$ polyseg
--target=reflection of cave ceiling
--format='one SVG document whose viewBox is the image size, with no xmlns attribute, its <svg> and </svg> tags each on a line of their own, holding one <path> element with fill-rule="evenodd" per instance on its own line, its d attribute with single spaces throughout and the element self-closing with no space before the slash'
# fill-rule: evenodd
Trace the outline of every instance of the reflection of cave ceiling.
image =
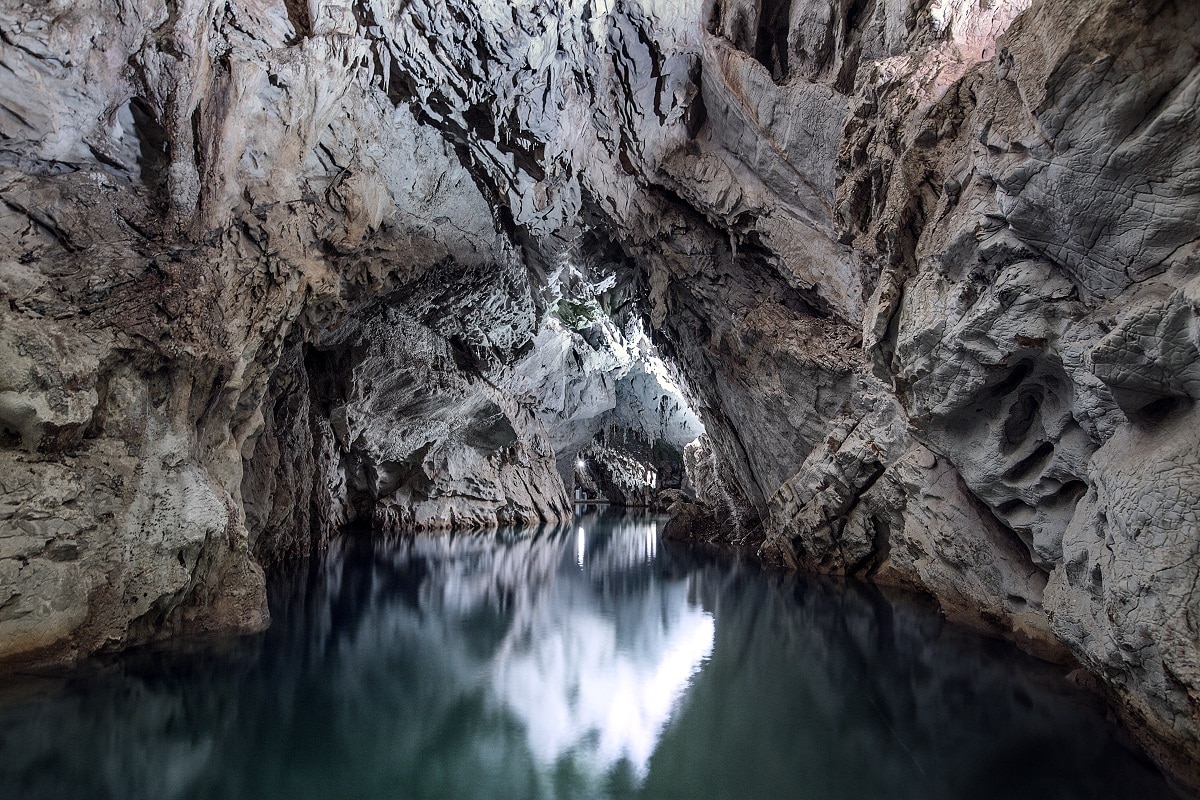
<svg viewBox="0 0 1200 800">
<path fill-rule="evenodd" d="M 182 630 L 256 630 L 266 624 L 261 563 L 324 546 L 340 525 L 484 525 L 560 517 L 569 511 L 558 458 L 600 417 L 646 405 L 635 421 L 682 438 L 681 411 L 657 407 L 666 395 L 621 365 L 598 401 L 588 360 L 617 365 L 643 332 L 705 428 L 696 492 L 787 564 L 913 585 L 937 595 L 948 612 L 1085 665 L 1180 771 L 1200 763 L 1198 584 L 1196 242 L 1200 239 L 1197 14 L 1187 3 L 1059 2 L 608 2 L 374 2 L 234 0 L 220 5 L 54 1 L 0 9 L 0 365 L 0 657 L 60 659 Z"/>
</svg>

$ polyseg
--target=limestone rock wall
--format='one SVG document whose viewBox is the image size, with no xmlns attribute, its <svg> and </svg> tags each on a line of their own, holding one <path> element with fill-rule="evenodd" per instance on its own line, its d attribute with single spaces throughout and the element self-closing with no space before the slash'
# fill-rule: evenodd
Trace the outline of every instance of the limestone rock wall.
<svg viewBox="0 0 1200 800">
<path fill-rule="evenodd" d="M 0 291 L 6 301 L 0 314 L 0 485 L 0 660 L 63 658 L 186 630 L 254 630 L 267 623 L 261 562 L 320 546 L 339 523 L 360 519 L 442 522 L 451 517 L 481 523 L 562 515 L 567 501 L 543 432 L 494 379 L 522 355 L 539 316 L 525 260 L 450 144 L 378 85 L 367 39 L 346 35 L 353 17 L 291 18 L 285 5 L 99 4 L 3 5 L 0 165 Z M 407 430 L 387 430 L 377 410 L 406 408 Z"/>
<path fill-rule="evenodd" d="M 536 338 L 562 298 L 563 259 L 594 258 L 588 278 L 621 290 L 620 324 L 636 319 L 671 368 L 707 433 L 692 455 L 714 511 L 793 566 L 868 576 L 931 591 L 953 615 L 1012 635 L 1043 654 L 1075 658 L 1099 677 L 1162 760 L 1183 774 L 1200 762 L 1199 487 L 1195 487 L 1200 213 L 1200 12 L 1183 2 L 708 0 L 462 0 L 163 3 L 91 1 L 0 6 L 0 293 L 0 484 L 0 642 L 8 656 L 53 648 L 85 652 L 177 627 L 262 625 L 261 560 L 319 545 L 343 520 L 488 522 L 553 515 L 565 501 L 555 463 L 595 393 L 527 373 L 563 367 L 572 349 Z"/>
<path fill-rule="evenodd" d="M 914 437 L 957 468 L 962 485 L 1027 551 L 1043 596 L 1017 591 L 1018 609 L 1042 611 L 1056 637 L 1123 697 L 1136 723 L 1181 749 L 1176 766 L 1193 772 L 1200 750 L 1200 706 L 1196 702 L 1197 598 L 1192 588 L 1200 529 L 1188 515 L 1196 497 L 1179 471 L 1189 458 L 1177 439 L 1190 423 L 1193 399 L 1184 387 L 1195 353 L 1179 316 L 1194 275 L 1200 226 L 1194 190 L 1200 180 L 1200 132 L 1192 105 L 1200 76 L 1200 14 L 1171 4 L 1074 6 L 1034 4 L 995 44 L 995 54 L 906 118 L 882 123 L 877 110 L 912 92 L 920 70 L 879 77 L 879 100 L 851 112 L 841 157 L 847 178 L 839 188 L 839 209 L 851 223 L 844 233 L 883 267 L 864 333 L 876 373 L 892 382 Z M 881 164 L 891 161 L 891 175 L 879 182 Z"/>
</svg>

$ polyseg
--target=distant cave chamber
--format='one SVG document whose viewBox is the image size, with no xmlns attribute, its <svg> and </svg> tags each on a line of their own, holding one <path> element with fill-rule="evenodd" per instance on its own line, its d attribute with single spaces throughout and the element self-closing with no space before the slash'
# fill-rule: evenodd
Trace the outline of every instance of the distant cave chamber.
<svg viewBox="0 0 1200 800">
<path fill-rule="evenodd" d="M 264 564 L 321 548 L 348 526 L 393 530 L 533 524 L 570 519 L 575 501 L 596 501 L 626 506 L 660 507 L 659 492 L 690 487 L 682 454 L 705 430 L 648 338 L 632 304 L 611 317 L 602 295 L 614 288 L 610 279 L 595 287 L 576 274 L 569 297 L 551 305 L 533 341 L 509 353 L 496 353 L 484 328 L 447 331 L 446 318 L 418 305 L 414 291 L 398 292 L 355 313 L 325 333 L 297 335 L 288 346 L 270 382 L 264 404 L 264 425 L 244 463 L 242 490 L 252 550 Z M 479 287 L 465 287 L 460 300 L 467 304 L 478 298 Z"/>
</svg>

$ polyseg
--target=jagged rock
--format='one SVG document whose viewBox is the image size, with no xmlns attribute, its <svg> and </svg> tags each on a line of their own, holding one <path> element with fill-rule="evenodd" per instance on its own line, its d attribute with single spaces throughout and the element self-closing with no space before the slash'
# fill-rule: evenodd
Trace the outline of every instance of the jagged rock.
<svg viewBox="0 0 1200 800">
<path fill-rule="evenodd" d="M 1162 176 L 1166 195 L 1196 181 L 1197 122 L 1185 109 L 1199 74 L 1195 43 L 1178 48 L 1177 32 L 1200 30 L 1197 14 L 1168 7 L 1135 10 L 1099 2 L 1086 10 L 1059 4 L 1033 5 L 996 43 L 996 58 L 966 73 L 927 108 L 889 122 L 868 123 L 873 139 L 843 153 L 848 180 L 839 190 L 856 241 L 876 252 L 883 271 L 864 333 L 877 371 L 892 377 L 916 437 L 958 469 L 965 489 L 1025 544 L 1034 564 L 1051 579 L 1043 598 L 1052 632 L 1115 691 L 1161 758 L 1170 750 L 1178 773 L 1200 758 L 1200 716 L 1184 685 L 1194 686 L 1197 627 L 1182 610 L 1192 592 L 1177 565 L 1195 563 L 1195 523 L 1172 513 L 1161 546 L 1130 559 L 1109 557 L 1158 515 L 1150 498 L 1185 494 L 1170 465 L 1189 462 L 1186 453 L 1143 448 L 1137 479 L 1107 457 L 1161 422 L 1187 426 L 1192 344 L 1182 325 L 1198 232 L 1192 199 L 1164 205 L 1153 185 Z M 893 127 L 887 150 L 897 165 L 882 193 L 859 182 L 871 164 L 885 157 L 879 127 Z M 920 70 L 892 77 L 892 97 L 904 98 Z M 1161 571 L 1181 580 L 1152 589 L 1138 579 Z M 1136 52 L 1163 52 L 1161 66 L 1144 71 Z M 1097 69 L 1123 88 L 1086 95 L 1098 86 Z M 1038 610 L 1037 594 L 1023 589 L 1019 608 Z M 972 596 L 999 598 L 996 586 L 970 588 Z M 953 563 L 954 548 L 941 545 L 936 560 Z M 1040 40 L 1035 31 L 1061 30 L 1052 43 Z M 1104 587 L 1109 574 L 1123 587 L 1124 591 Z"/>
<path fill-rule="evenodd" d="M 695 436 L 628 346 L 641 330 L 704 425 L 705 445 L 688 453 L 692 486 L 714 517 L 766 535 L 768 548 L 796 565 L 899 582 L 931 592 L 955 615 L 981 620 L 1047 652 L 1061 642 L 1098 677 L 1176 771 L 1200 762 L 1196 507 L 1197 243 L 1200 239 L 1200 15 L 1186 3 L 1062 2 L 716 3 L 462 2 L 231 2 L 221 6 L 55 2 L 0 7 L 0 377 L 0 658 L 92 652 L 180 629 L 265 624 L 260 562 L 320 547 L 343 521 L 488 523 L 560 514 L 570 457 L 613 421 L 685 444 Z M 582 257 L 589 293 L 561 265 Z"/>
<path fill-rule="evenodd" d="M 728 543 L 736 532 L 736 527 L 727 520 L 722 520 L 713 508 L 703 503 L 695 501 L 680 490 L 668 489 L 661 493 L 659 500 L 670 517 L 662 530 L 662 537 L 666 540 L 710 545 Z M 743 539 L 739 539 L 738 544 L 749 544 Z"/>
<path fill-rule="evenodd" d="M 0 659 L 69 656 L 184 630 L 260 628 L 267 622 L 262 572 L 249 555 L 265 561 L 320 547 L 329 531 L 359 512 L 349 497 L 361 475 L 346 476 L 331 419 L 313 407 L 305 354 L 399 291 L 416 323 L 437 318 L 431 339 L 464 355 L 446 380 L 459 382 L 455 402 L 471 405 L 486 395 L 516 419 L 521 412 L 487 376 L 515 359 L 537 323 L 527 274 L 452 146 L 352 67 L 371 52 L 368 43 L 338 35 L 332 18 L 319 18 L 320 38 L 297 30 L 282 8 L 252 3 L 229 7 L 210 20 L 199 7 L 130 9 L 118 18 L 105 5 L 3 9 L 4 105 L 0 289 L 4 294 L 0 412 L 4 495 Z M 492 465 L 503 488 L 458 509 L 491 520 L 512 496 L 523 509 L 565 514 L 563 490 L 552 478 L 552 455 L 544 448 Z M 499 265 L 509 284 L 470 279 Z M 439 519 L 447 504 L 436 501 L 422 516 Z M 460 485 L 430 492 L 435 498 L 455 497 Z M 476 465 L 461 452 L 455 458 L 464 474 Z"/>
<path fill-rule="evenodd" d="M 535 417 L 545 428 L 564 484 L 570 487 L 576 480 L 576 467 L 580 454 L 608 432 L 643 443 L 647 452 L 631 453 L 632 457 L 661 472 L 664 467 L 672 475 L 682 470 L 682 449 L 702 432 L 704 428 L 681 394 L 637 320 L 631 323 L 628 335 L 600 310 L 597 318 L 580 325 L 578 331 L 567 327 L 552 315 L 547 317 L 533 343 L 532 353 L 516 366 L 504 383 L 512 395 L 530 404 Z M 675 456 L 665 459 L 652 457 L 650 450 L 667 450 Z"/>
<path fill-rule="evenodd" d="M 933 592 L 948 615 L 963 622 L 1012 637 L 1035 652 L 1060 661 L 1070 658 L 1052 634 L 1042 604 L 1046 576 L 1033 565 L 1028 549 L 966 487 L 956 467 L 911 438 L 902 409 L 878 382 L 866 376 L 854 407 L 832 425 L 828 439 L 814 450 L 800 471 L 780 487 L 771 499 L 771 525 L 764 548 L 770 559 L 810 571 L 862 575 L 880 582 Z"/>
<path fill-rule="evenodd" d="M 623 506 L 650 506 L 656 493 L 657 477 L 656 465 L 643 453 L 635 453 L 649 448 L 629 448 L 622 442 L 594 442 L 579 453 L 579 464 L 576 477 L 576 486 L 582 495 L 581 499 L 599 499 Z"/>
</svg>

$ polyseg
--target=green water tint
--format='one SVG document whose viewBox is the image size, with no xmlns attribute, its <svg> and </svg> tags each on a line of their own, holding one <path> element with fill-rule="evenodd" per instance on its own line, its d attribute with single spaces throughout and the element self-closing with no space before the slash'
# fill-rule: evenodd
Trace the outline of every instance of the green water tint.
<svg viewBox="0 0 1200 800">
<path fill-rule="evenodd" d="M 272 580 L 274 625 L 263 637 L 136 653 L 44 686 L 8 680 L 0 707 L 0 798 L 43 798 L 323 798 L 848 798 L 1172 798 L 1153 766 L 1118 744 L 1099 704 L 1064 680 L 1060 671 L 1001 644 L 948 626 L 930 609 L 857 583 L 763 573 L 755 567 L 662 547 L 655 517 L 609 514 L 551 530 L 343 542 L 323 558 Z"/>
</svg>

